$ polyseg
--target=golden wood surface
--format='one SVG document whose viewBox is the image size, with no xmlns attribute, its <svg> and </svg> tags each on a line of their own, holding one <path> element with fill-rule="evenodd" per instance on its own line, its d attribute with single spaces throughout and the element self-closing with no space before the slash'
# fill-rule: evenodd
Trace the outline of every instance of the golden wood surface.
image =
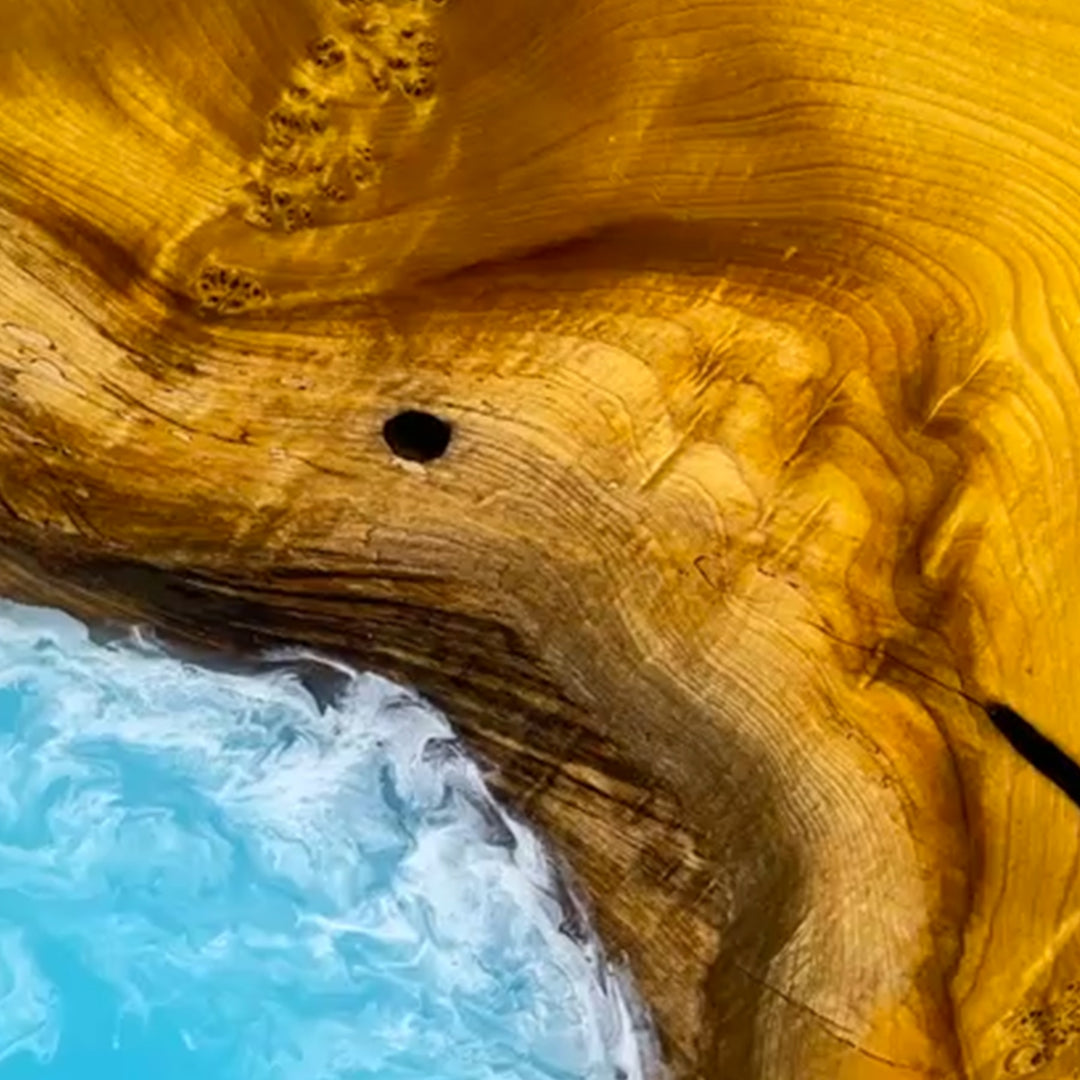
<svg viewBox="0 0 1080 1080">
<path fill-rule="evenodd" d="M 590 894 L 607 942 L 628 961 L 654 1013 L 675 1076 L 748 1080 L 1065 1079 L 1080 1075 L 1080 811 L 1008 746 L 974 701 L 1006 701 L 1074 756 L 1080 754 L 1080 379 L 1080 8 L 1071 0 L 507 0 L 271 0 L 0 0 L 0 591 L 96 617 L 149 620 L 190 645 L 249 653 L 272 641 L 304 641 L 413 682 L 447 708 L 514 803 L 552 835 Z M 428 408 L 455 425 L 449 453 L 425 466 L 395 461 L 380 436 L 383 421 L 404 407 Z"/>
</svg>

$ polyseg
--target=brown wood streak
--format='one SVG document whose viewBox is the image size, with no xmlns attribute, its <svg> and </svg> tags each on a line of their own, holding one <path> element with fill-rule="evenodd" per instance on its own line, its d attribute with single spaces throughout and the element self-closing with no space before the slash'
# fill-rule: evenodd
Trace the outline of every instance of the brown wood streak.
<svg viewBox="0 0 1080 1080">
<path fill-rule="evenodd" d="M 631 963 L 677 1077 L 765 1080 L 1068 1077 L 1080 1070 L 1080 836 L 1073 806 L 1007 746 L 978 705 L 991 698 L 1014 707 L 1075 758 L 1080 750 L 1080 482 L 1080 156 L 1072 120 L 1080 109 L 1080 23 L 1070 0 L 516 1 L 478 8 L 467 0 L 96 0 L 0 1 L 0 590 L 96 620 L 147 621 L 200 661 L 243 664 L 268 645 L 303 642 L 415 684 L 448 710 L 505 795 L 551 834 L 591 897 L 605 940 Z M 448 455 L 426 466 L 401 467 L 379 437 L 386 417 L 405 407 L 435 410 L 455 425 Z"/>
<path fill-rule="evenodd" d="M 750 972 L 739 964 L 735 964 L 736 969 L 746 977 L 771 993 L 776 995 L 793 1008 L 808 1015 L 834 1038 L 859 1054 L 871 1060 L 895 1069 L 917 1072 L 924 1072 L 920 1065 L 908 1065 L 885 1058 L 861 1047 L 851 1039 L 837 1023 L 801 1002 L 793 998 L 782 989 L 771 984 Z"/>
</svg>

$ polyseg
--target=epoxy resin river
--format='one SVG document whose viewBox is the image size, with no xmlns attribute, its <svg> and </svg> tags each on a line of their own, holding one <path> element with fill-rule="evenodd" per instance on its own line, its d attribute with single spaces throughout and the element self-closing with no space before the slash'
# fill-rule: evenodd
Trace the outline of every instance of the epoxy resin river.
<svg viewBox="0 0 1080 1080">
<path fill-rule="evenodd" d="M 563 916 L 547 859 L 536 838 L 497 808 L 441 717 L 413 695 L 379 678 L 351 674 L 338 703 L 323 710 L 287 670 L 257 677 L 220 674 L 182 663 L 149 646 L 95 646 L 81 625 L 57 613 L 2 603 L 0 607 L 0 1079 L 7 1080 L 585 1080 L 643 1077 L 643 1045 L 623 989 L 593 943 L 580 944 L 558 929 Z"/>
</svg>

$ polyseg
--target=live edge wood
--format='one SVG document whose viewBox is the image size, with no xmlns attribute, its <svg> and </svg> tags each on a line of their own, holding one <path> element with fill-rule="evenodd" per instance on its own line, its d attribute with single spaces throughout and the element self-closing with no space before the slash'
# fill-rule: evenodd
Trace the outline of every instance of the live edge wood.
<svg viewBox="0 0 1080 1080">
<path fill-rule="evenodd" d="M 242 658 L 273 642 L 304 642 L 413 683 L 447 709 L 513 804 L 548 831 L 590 896 L 609 948 L 626 959 L 655 1015 L 672 1074 L 704 1080 L 986 1080 L 1080 1076 L 1080 811 L 1007 745 L 972 699 L 1007 702 L 1074 757 L 1080 752 L 1080 10 L 1072 0 L 399 0 L 0 0 L 0 592 L 103 620 L 150 622 L 182 646 Z M 381 425 L 401 408 L 427 409 L 454 424 L 449 452 L 426 466 L 394 459 Z"/>
</svg>

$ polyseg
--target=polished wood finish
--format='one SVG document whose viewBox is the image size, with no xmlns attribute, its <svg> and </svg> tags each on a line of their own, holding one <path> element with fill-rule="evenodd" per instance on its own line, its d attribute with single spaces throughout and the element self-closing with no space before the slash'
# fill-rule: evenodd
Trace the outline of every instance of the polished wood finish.
<svg viewBox="0 0 1080 1080">
<path fill-rule="evenodd" d="M 243 658 L 274 642 L 305 642 L 414 683 L 447 709 L 514 804 L 551 834 L 590 896 L 606 941 L 626 959 L 653 1010 L 673 1074 L 705 1080 L 876 1080 L 1080 1076 L 1080 821 L 1077 808 L 1003 739 L 979 703 L 1004 701 L 1074 756 L 1080 753 L 1080 15 L 1074 0 L 400 0 L 0 0 L 0 591 L 101 620 L 148 620 L 182 647 Z M 387 418 L 414 407 L 453 424 L 448 452 L 427 464 L 395 458 L 381 435 Z"/>
</svg>

